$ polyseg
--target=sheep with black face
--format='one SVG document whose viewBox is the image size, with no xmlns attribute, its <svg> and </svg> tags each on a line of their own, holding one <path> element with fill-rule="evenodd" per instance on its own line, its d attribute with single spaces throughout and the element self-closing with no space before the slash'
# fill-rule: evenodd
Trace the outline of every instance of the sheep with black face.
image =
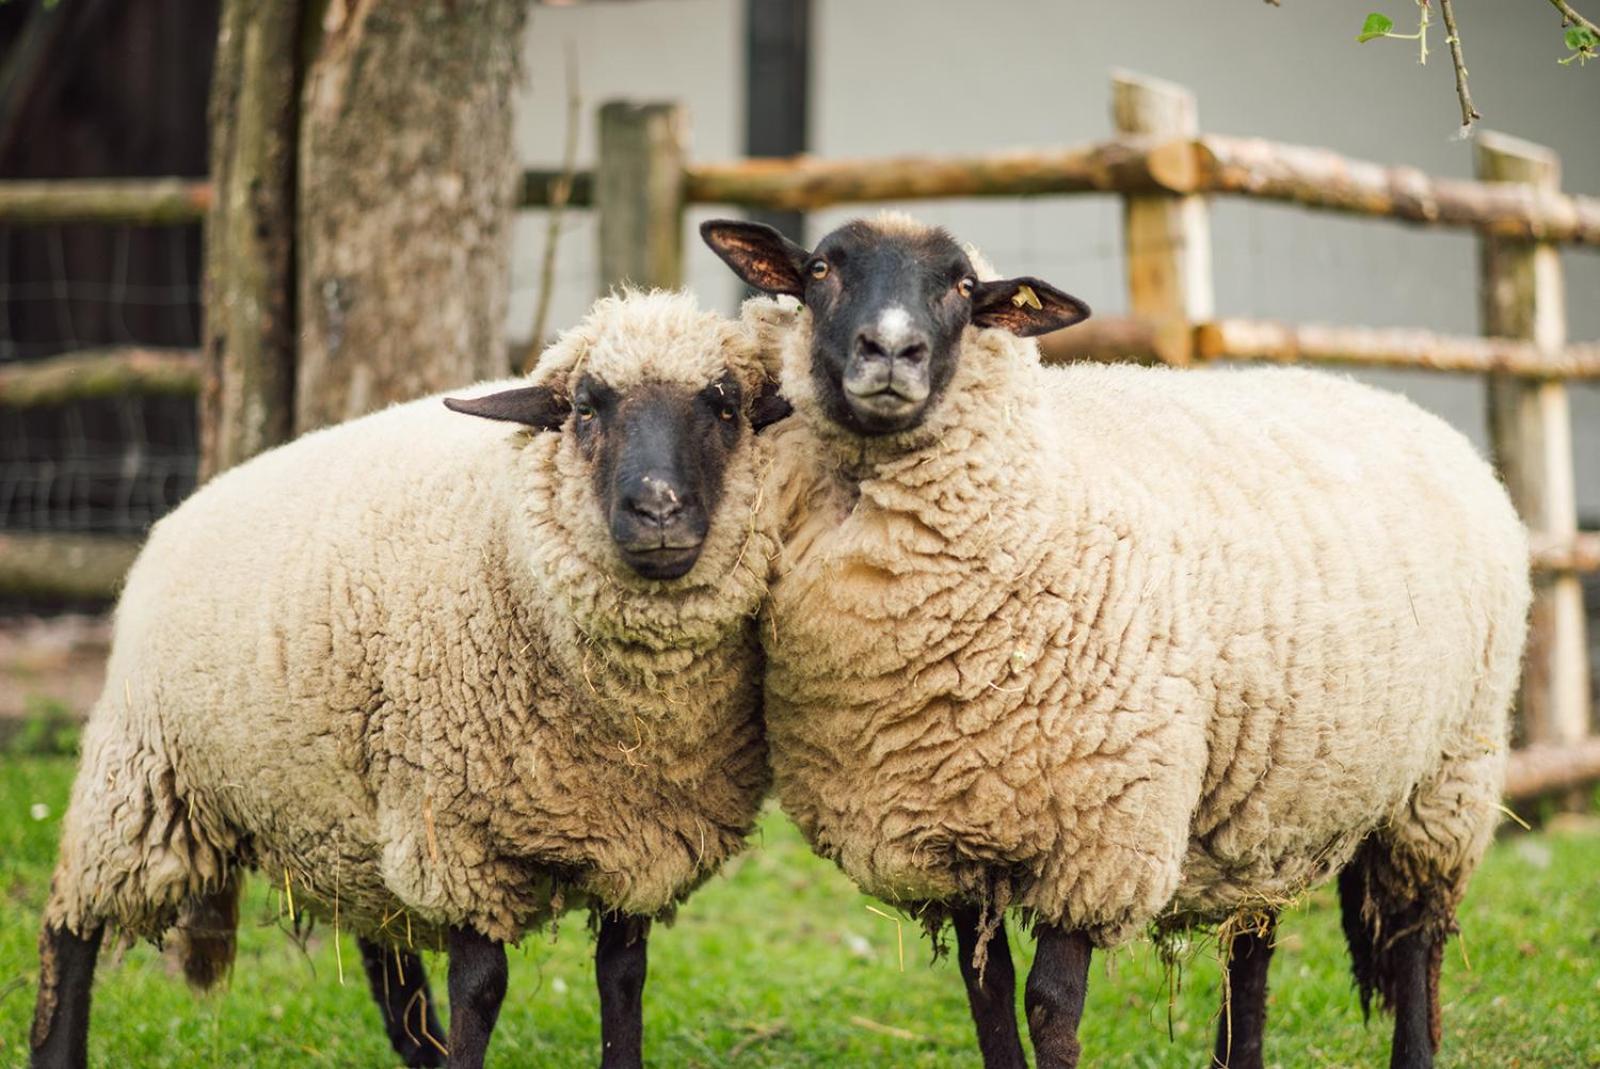
<svg viewBox="0 0 1600 1069">
<path fill-rule="evenodd" d="M 444 1047 L 419 970 L 387 967 L 395 941 L 449 948 L 450 1066 L 480 1065 L 506 987 L 505 945 L 577 905 L 596 910 L 605 1067 L 639 1066 L 646 930 L 742 846 L 767 784 L 754 624 L 775 542 L 754 518 L 771 449 L 754 431 L 786 411 L 749 332 L 673 293 L 608 297 L 545 354 L 531 380 L 483 385 L 458 400 L 424 399 L 309 435 L 221 475 L 155 527 L 120 601 L 106 687 L 88 726 L 41 940 L 41 982 L 32 1040 L 36 1066 L 82 1066 L 93 961 L 107 924 L 155 940 L 177 925 L 192 978 L 214 981 L 228 967 L 242 870 L 251 867 L 292 888 L 294 902 L 364 938 L 368 969 L 398 1049 L 409 1064 L 436 1064 Z"/>
<path fill-rule="evenodd" d="M 1495 476 L 1460 434 L 1402 399 L 1337 377 L 1290 369 L 1201 373 L 1090 364 L 1046 370 L 1028 337 L 1085 317 L 1084 304 L 1034 278 L 993 279 L 947 234 L 897 216 L 844 226 L 807 251 L 763 226 L 715 221 L 702 228 L 708 243 L 752 286 L 801 300 L 798 312 L 750 301 L 746 315 L 767 333 L 797 415 L 775 431 L 781 553 L 769 596 L 765 711 L 778 797 L 813 845 L 871 893 L 954 924 L 980 1045 L 990 1069 L 1025 1066 L 1013 1011 L 1013 974 L 1000 915 L 1015 906 L 1034 919 L 1039 949 L 1025 989 L 1029 1028 L 1041 1069 L 1073 1067 L 1091 947 L 1116 945 L 1147 928 L 1219 923 L 1233 933 L 1228 1009 L 1218 1028 L 1217 1063 L 1260 1069 L 1266 969 L 1277 907 L 1337 872 L 1358 984 L 1396 1012 L 1392 1065 L 1427 1067 L 1439 1040 L 1438 987 L 1441 949 L 1467 881 L 1498 822 L 1497 805 L 1529 596 L 1526 535 Z"/>
</svg>

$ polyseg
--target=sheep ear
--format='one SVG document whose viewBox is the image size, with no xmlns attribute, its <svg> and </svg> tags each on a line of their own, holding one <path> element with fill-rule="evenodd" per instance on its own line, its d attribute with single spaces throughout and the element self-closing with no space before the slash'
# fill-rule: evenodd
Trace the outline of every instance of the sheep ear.
<svg viewBox="0 0 1600 1069">
<path fill-rule="evenodd" d="M 536 386 L 515 388 L 480 397 L 467 399 L 445 398 L 444 405 L 453 411 L 495 420 L 521 423 L 539 430 L 556 430 L 560 428 L 571 408 L 569 400 L 550 386 Z"/>
<path fill-rule="evenodd" d="M 811 254 L 772 228 L 763 224 L 734 220 L 710 220 L 701 225 L 700 234 L 707 245 L 747 284 L 769 294 L 802 297 L 804 292 L 804 268 Z"/>
<path fill-rule="evenodd" d="M 1034 277 L 1023 277 L 983 282 L 977 285 L 972 298 L 972 321 L 975 326 L 1003 328 L 1021 337 L 1033 337 L 1071 326 L 1088 318 L 1091 313 L 1086 303 Z"/>
<path fill-rule="evenodd" d="M 774 381 L 768 380 L 763 383 L 760 391 L 752 404 L 749 417 L 753 431 L 758 432 L 792 414 L 794 408 L 780 393 L 778 384 Z"/>
</svg>

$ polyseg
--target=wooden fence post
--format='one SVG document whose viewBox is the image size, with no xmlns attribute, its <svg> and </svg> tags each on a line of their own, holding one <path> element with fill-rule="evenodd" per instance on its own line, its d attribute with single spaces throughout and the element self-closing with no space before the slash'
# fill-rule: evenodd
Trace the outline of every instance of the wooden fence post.
<svg viewBox="0 0 1600 1069">
<path fill-rule="evenodd" d="M 1124 243 L 1131 312 L 1153 324 L 1156 353 L 1166 364 L 1189 364 L 1192 352 L 1191 325 L 1214 318 L 1211 240 L 1208 205 L 1199 195 L 1138 194 L 1124 197 Z M 1197 106 L 1193 93 L 1176 85 L 1117 71 L 1113 76 L 1113 118 L 1119 133 L 1169 138 L 1199 135 Z"/>
<path fill-rule="evenodd" d="M 1573 449 L 1568 395 L 1564 383 L 1491 375 L 1489 383 L 1489 426 L 1499 470 L 1521 515 L 1534 536 L 1571 542 L 1577 531 Z M 1521 697 L 1522 722 L 1526 742 L 1571 745 L 1588 733 L 1589 701 L 1582 593 L 1578 577 L 1570 571 L 1537 575 Z M 1482 328 L 1489 335 L 1529 340 L 1548 353 L 1558 352 L 1566 341 L 1566 314 L 1562 267 L 1556 245 L 1486 236 L 1480 245 Z M 1552 192 L 1560 187 L 1560 167 L 1557 155 L 1545 148 L 1499 134 L 1483 133 L 1476 142 L 1478 176 L 1487 181 L 1523 182 Z"/>
<path fill-rule="evenodd" d="M 599 159 L 594 182 L 594 199 L 599 218 L 599 287 L 602 294 L 624 283 L 645 287 L 676 288 L 682 280 L 684 197 L 684 108 L 670 103 L 641 104 L 609 101 L 599 111 Z"/>
</svg>

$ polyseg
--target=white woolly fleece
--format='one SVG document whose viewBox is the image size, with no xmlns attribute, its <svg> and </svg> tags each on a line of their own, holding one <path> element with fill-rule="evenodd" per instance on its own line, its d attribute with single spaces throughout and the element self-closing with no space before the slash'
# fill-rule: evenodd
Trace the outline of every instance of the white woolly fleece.
<svg viewBox="0 0 1600 1069">
<path fill-rule="evenodd" d="M 376 937 L 436 940 L 445 926 L 465 924 L 508 941 L 582 900 L 638 914 L 662 914 L 742 846 L 769 780 L 757 695 L 760 654 L 753 628 L 775 542 L 753 519 L 771 449 L 747 430 L 728 465 L 726 489 L 698 563 L 681 582 L 645 582 L 621 565 L 570 432 L 540 432 L 451 412 L 434 396 L 307 436 L 219 476 L 158 525 L 130 575 L 119 609 L 105 692 L 91 714 L 47 918 L 77 931 L 100 919 L 158 938 L 187 903 L 228 883 L 242 864 L 292 884 L 295 901 L 338 916 L 345 929 Z M 675 293 L 610 297 L 544 355 L 534 379 L 569 386 L 584 369 L 621 388 L 648 376 L 702 387 L 732 369 L 752 399 L 768 371 L 747 332 Z M 518 383 L 504 381 L 461 392 L 486 394 Z"/>
<path fill-rule="evenodd" d="M 1526 535 L 1497 479 L 1459 433 L 1404 400 L 1339 377 L 1293 369 L 1194 372 L 1115 366 L 1041 367 L 1034 342 L 969 328 L 949 393 L 922 428 L 885 438 L 860 438 L 827 421 L 812 391 L 809 313 L 749 304 L 745 317 L 782 356 L 784 388 L 799 414 L 778 428 L 781 554 L 761 635 L 768 655 L 765 707 L 778 797 L 813 845 L 870 893 L 917 908 L 963 900 L 1010 905 L 1116 945 L 1156 919 L 1189 924 L 1283 901 L 1339 869 L 1365 837 L 1376 834 L 1391 873 L 1437 900 L 1432 922 L 1444 925 L 1495 826 L 1507 744 L 1507 708 L 1516 683 L 1529 599 Z"/>
</svg>

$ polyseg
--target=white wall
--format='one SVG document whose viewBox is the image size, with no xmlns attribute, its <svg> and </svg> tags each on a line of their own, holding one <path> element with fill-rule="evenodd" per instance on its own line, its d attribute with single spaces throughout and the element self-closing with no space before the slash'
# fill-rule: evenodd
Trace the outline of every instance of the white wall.
<svg viewBox="0 0 1600 1069">
<path fill-rule="evenodd" d="M 1252 0 L 1149 0 L 1139 6 L 1113 0 L 815 0 L 812 152 L 826 156 L 978 151 L 1013 146 L 1082 143 L 1109 134 L 1109 70 L 1122 67 L 1167 78 L 1197 91 L 1203 129 L 1326 146 L 1358 158 L 1413 165 L 1435 175 L 1471 176 L 1471 147 L 1452 139 L 1458 115 L 1441 31 L 1434 29 L 1434 56 L 1420 68 L 1411 44 L 1388 40 L 1359 47 L 1353 39 L 1372 0 L 1293 0 L 1277 9 Z M 1289 320 L 1417 326 L 1462 334 L 1477 331 L 1475 243 L 1464 233 L 1427 231 L 1224 199 L 1213 211 L 1218 312 Z M 520 153 L 529 165 L 553 166 L 559 158 L 565 107 L 563 54 L 569 40 L 576 50 L 586 104 L 616 97 L 682 100 L 690 109 L 697 159 L 737 157 L 741 141 L 744 49 L 741 0 L 642 0 L 537 10 L 528 35 L 528 79 L 518 127 Z M 1558 16 L 1534 0 L 1502 1 L 1459 11 L 1475 97 L 1490 126 L 1552 146 L 1563 155 L 1566 189 L 1600 196 L 1600 138 L 1594 137 L 1600 71 L 1563 68 Z M 1111 314 L 1125 309 L 1117 208 L 1112 198 L 923 202 L 908 208 L 980 245 L 1003 270 L 1040 274 Z M 1386 372 L 1368 377 L 1405 391 L 1483 440 L 1483 388 L 1476 378 Z M 594 294 L 593 222 L 575 211 L 564 235 L 552 326 L 574 322 Z M 1574 390 L 1577 460 L 1582 510 L 1600 516 L 1600 387 Z M 535 212 L 519 225 L 508 336 L 523 339 L 530 328 L 545 217 Z M 1600 253 L 1565 256 L 1573 338 L 1600 339 Z M 737 289 L 724 267 L 696 243 L 689 251 L 688 283 L 710 304 L 731 309 Z M 817 213 L 811 221 L 813 239 L 856 210 Z M 593 161 L 592 113 L 585 119 L 579 163 Z"/>
</svg>

